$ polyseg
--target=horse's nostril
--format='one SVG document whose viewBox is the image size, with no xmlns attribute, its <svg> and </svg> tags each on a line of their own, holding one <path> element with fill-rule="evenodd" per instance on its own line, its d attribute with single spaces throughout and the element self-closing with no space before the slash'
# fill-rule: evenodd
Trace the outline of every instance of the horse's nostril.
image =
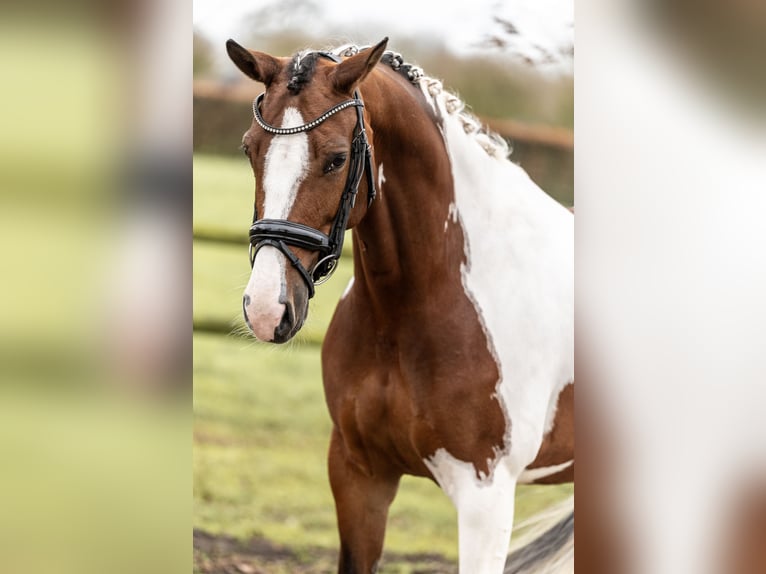
<svg viewBox="0 0 766 574">
<path fill-rule="evenodd" d="M 274 333 L 276 341 L 286 340 L 294 324 L 294 314 L 292 305 L 289 303 L 285 303 L 285 311 L 279 324 Z"/>
<path fill-rule="evenodd" d="M 252 328 L 250 324 L 249 317 L 248 319 L 247 307 L 250 303 L 250 296 L 246 294 L 243 298 L 243 311 L 244 319 L 247 325 Z"/>
</svg>

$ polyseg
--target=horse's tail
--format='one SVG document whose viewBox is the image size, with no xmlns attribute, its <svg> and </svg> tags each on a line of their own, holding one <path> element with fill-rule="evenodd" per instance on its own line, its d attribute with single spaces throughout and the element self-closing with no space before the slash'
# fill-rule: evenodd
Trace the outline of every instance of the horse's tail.
<svg viewBox="0 0 766 574">
<path fill-rule="evenodd" d="M 504 574 L 560 574 L 574 572 L 574 497 L 572 496 L 563 502 L 532 517 L 516 526 L 515 531 L 524 530 L 523 534 L 514 539 L 511 546 L 511 552 L 506 563 Z"/>
</svg>

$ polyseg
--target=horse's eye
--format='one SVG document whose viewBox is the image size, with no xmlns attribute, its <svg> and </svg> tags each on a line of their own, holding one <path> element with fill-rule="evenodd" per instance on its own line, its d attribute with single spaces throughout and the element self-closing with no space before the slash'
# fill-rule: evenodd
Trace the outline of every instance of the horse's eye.
<svg viewBox="0 0 766 574">
<path fill-rule="evenodd" d="M 249 157 L 249 146 L 245 143 L 243 143 L 240 147 L 245 156 Z"/>
<path fill-rule="evenodd" d="M 324 173 L 328 173 L 338 169 L 343 166 L 346 160 L 346 154 L 337 154 L 325 165 L 324 169 Z"/>
</svg>

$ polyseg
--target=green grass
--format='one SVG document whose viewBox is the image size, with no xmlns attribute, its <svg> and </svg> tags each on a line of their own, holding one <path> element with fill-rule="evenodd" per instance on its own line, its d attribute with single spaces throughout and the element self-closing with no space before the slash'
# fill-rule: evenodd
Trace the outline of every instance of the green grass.
<svg viewBox="0 0 766 574">
<path fill-rule="evenodd" d="M 195 235 L 203 234 L 207 236 L 241 241 L 246 254 L 247 238 L 247 231 L 252 220 L 255 183 L 252 171 L 245 157 L 224 157 L 195 154 L 193 167 L 194 193 L 193 227 Z"/>
</svg>

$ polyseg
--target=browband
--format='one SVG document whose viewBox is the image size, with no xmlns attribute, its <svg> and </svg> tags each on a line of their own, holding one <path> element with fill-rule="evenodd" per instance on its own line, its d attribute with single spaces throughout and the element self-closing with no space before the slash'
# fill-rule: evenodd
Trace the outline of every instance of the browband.
<svg viewBox="0 0 766 574">
<path fill-rule="evenodd" d="M 253 108 L 254 118 L 261 128 L 270 133 L 277 135 L 289 135 L 309 131 L 322 123 L 337 112 L 352 106 L 364 107 L 363 102 L 357 98 L 345 101 L 338 104 L 329 109 L 316 119 L 303 125 L 290 128 L 279 128 L 269 125 L 263 118 L 260 112 L 260 106 L 265 95 L 265 92 L 259 95 L 253 102 Z"/>
</svg>

